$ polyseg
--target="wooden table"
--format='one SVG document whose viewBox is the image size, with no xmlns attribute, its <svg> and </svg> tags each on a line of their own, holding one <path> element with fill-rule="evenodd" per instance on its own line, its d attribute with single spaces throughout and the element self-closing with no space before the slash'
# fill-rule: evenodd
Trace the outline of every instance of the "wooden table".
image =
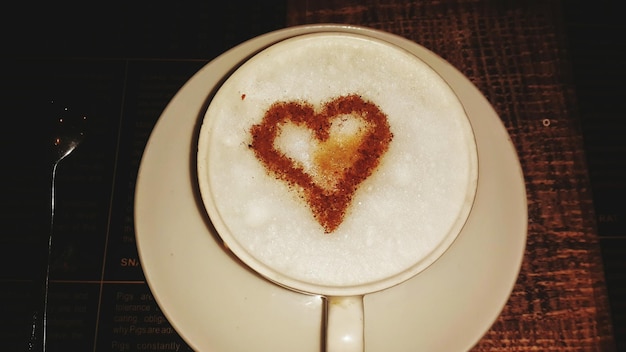
<svg viewBox="0 0 626 352">
<path fill-rule="evenodd" d="M 288 6 L 288 25 L 319 23 L 341 23 L 371 27 L 400 35 L 419 43 L 444 58 L 468 77 L 495 108 L 505 125 L 516 147 L 525 176 L 528 202 L 529 224 L 527 247 L 520 274 L 511 296 L 500 317 L 473 350 L 482 351 L 609 351 L 614 349 L 606 290 L 576 100 L 569 63 L 560 3 L 533 1 L 382 1 L 367 6 L 359 1 L 293 1 Z"/>
</svg>

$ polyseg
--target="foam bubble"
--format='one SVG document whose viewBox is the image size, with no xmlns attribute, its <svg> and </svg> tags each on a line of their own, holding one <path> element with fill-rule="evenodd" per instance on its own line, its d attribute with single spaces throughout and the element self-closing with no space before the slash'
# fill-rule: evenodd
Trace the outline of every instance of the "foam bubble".
<svg viewBox="0 0 626 352">
<path fill-rule="evenodd" d="M 271 212 L 267 210 L 269 209 L 271 204 L 267 204 L 270 202 L 265 202 L 259 199 L 254 199 L 243 205 L 243 220 L 246 226 L 253 228 L 258 228 L 264 226 L 266 226 L 271 216 Z"/>
</svg>

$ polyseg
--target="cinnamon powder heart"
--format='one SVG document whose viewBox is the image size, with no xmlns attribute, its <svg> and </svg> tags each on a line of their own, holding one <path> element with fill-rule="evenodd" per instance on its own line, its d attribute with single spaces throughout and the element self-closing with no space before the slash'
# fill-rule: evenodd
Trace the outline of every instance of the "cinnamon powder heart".
<svg viewBox="0 0 626 352">
<path fill-rule="evenodd" d="M 287 183 L 303 197 L 312 211 L 315 218 L 327 233 L 331 233 L 342 223 L 353 196 L 359 185 L 374 172 L 393 138 L 386 115 L 372 102 L 366 101 L 356 94 L 339 97 L 323 105 L 321 112 L 316 112 L 313 106 L 306 102 L 276 102 L 268 109 L 260 123 L 251 127 L 250 131 L 252 138 L 250 146 L 269 174 Z M 315 151 L 314 166 L 315 172 L 311 173 L 306 172 L 302 165 L 278 148 L 275 143 L 284 125 L 289 123 L 308 128 L 319 144 Z M 349 116 L 364 121 L 364 129 L 359 129 L 352 135 L 331 139 L 331 128 L 333 120 L 343 116 Z"/>
</svg>

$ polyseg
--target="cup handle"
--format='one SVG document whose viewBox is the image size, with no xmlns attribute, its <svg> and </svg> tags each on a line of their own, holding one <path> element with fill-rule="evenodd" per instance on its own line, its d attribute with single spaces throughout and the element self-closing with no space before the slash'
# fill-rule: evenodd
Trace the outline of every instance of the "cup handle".
<svg viewBox="0 0 626 352">
<path fill-rule="evenodd" d="M 363 296 L 342 296 L 332 297 L 327 297 L 326 342 L 326 352 L 364 352 L 364 317 Z"/>
</svg>

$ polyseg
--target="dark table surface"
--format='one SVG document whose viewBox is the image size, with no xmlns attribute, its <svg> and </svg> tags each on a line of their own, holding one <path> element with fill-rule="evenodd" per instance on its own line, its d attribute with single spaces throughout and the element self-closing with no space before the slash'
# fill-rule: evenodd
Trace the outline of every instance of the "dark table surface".
<svg viewBox="0 0 626 352">
<path fill-rule="evenodd" d="M 220 9 L 208 2 L 192 5 L 168 4 L 68 7 L 55 3 L 34 9 L 20 4 L 3 24 L 2 76 L 6 162 L 2 201 L 2 233 L 0 237 L 0 291 L 1 311 L 0 342 L 2 350 L 22 351 L 28 338 L 33 280 L 38 270 L 38 249 L 50 230 L 50 165 L 49 161 L 50 97 L 64 101 L 89 115 L 90 124 L 84 144 L 59 167 L 50 295 L 49 351 L 122 351 L 124 346 L 161 346 L 163 351 L 185 350 L 187 345 L 162 316 L 146 283 L 136 249 L 133 218 L 134 187 L 141 156 L 151 130 L 170 99 L 191 76 L 220 53 L 248 39 L 273 30 L 308 23 L 341 23 L 362 25 L 395 33 L 421 44 L 447 60 L 470 79 L 496 109 L 514 143 L 524 171 L 529 213 L 528 241 L 521 271 L 509 300 L 498 319 L 473 349 L 477 351 L 616 351 L 599 229 L 582 128 L 587 120 L 573 72 L 567 18 L 581 8 L 555 1 L 315 1 L 262 2 L 246 6 L 234 2 L 224 3 Z M 147 301 L 155 315 L 130 314 L 125 307 Z M 162 328 L 158 334 L 134 334 L 125 329 L 134 324 Z"/>
</svg>

